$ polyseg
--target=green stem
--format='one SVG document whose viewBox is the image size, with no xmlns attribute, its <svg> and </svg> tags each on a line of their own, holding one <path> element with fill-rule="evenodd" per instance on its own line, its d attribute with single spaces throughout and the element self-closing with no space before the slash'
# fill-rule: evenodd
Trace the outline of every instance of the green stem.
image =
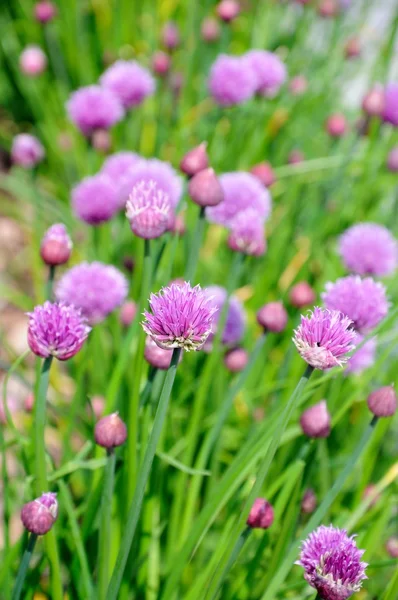
<svg viewBox="0 0 398 600">
<path fill-rule="evenodd" d="M 27 546 L 24 552 L 19 568 L 16 580 L 14 589 L 12 595 L 12 600 L 19 600 L 20 598 L 30 561 L 35 545 L 37 539 L 37 535 L 32 533 L 29 537 Z"/>
<path fill-rule="evenodd" d="M 365 431 L 357 446 L 330 490 L 323 500 L 321 504 L 312 516 L 304 530 L 300 535 L 303 540 L 319 525 L 348 478 L 352 473 L 355 465 L 367 444 L 372 434 L 378 419 L 374 416 L 371 422 Z M 261 600 L 273 600 L 277 592 L 293 564 L 297 554 L 297 542 L 294 541 L 282 564 L 267 588 Z"/>
<path fill-rule="evenodd" d="M 200 208 L 199 216 L 192 238 L 192 242 L 187 263 L 185 274 L 185 280 L 193 283 L 195 279 L 196 272 L 199 259 L 199 252 L 203 237 L 205 225 L 205 207 Z"/>
<path fill-rule="evenodd" d="M 55 271 L 55 267 L 54 265 L 50 265 L 49 270 L 49 274 L 46 287 L 46 296 L 47 300 L 51 301 L 53 296 L 53 286 Z"/>
<path fill-rule="evenodd" d="M 221 576 L 223 581 L 235 562 L 239 555 L 248 538 L 251 533 L 252 529 L 250 527 L 246 527 L 239 537 L 232 551 L 229 559 L 227 563 Z M 211 600 L 215 600 L 218 592 L 216 591 L 211 597 L 210 596 Z"/>
<path fill-rule="evenodd" d="M 112 500 L 114 485 L 115 468 L 116 456 L 112 448 L 109 452 L 105 475 L 101 505 L 101 521 L 99 537 L 99 543 L 98 566 L 99 571 L 98 578 L 98 600 L 106 600 L 106 594 L 109 581 L 109 560 L 111 532 Z"/>
<path fill-rule="evenodd" d="M 148 443 L 142 465 L 139 472 L 137 484 L 134 496 L 130 506 L 127 522 L 123 530 L 123 539 L 121 547 L 119 551 L 107 594 L 107 600 L 117 600 L 123 575 L 140 515 L 142 505 L 146 487 L 157 446 L 166 416 L 171 393 L 181 352 L 181 348 L 175 348 L 173 352 L 170 366 L 167 372 L 154 421 L 153 428 Z"/>
</svg>

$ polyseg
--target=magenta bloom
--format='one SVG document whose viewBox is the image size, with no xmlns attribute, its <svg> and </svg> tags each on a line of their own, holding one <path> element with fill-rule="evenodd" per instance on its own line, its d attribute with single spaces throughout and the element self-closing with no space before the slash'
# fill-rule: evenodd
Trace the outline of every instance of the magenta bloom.
<svg viewBox="0 0 398 600">
<path fill-rule="evenodd" d="M 233 346 L 239 343 L 244 335 L 246 320 L 246 315 L 242 304 L 236 296 L 231 296 L 229 300 L 226 320 L 223 333 L 221 340 L 224 345 Z M 213 338 L 217 330 L 217 325 L 221 315 L 222 310 L 227 298 L 227 293 L 225 289 L 215 285 L 207 287 L 203 290 L 209 302 L 209 304 L 213 309 L 214 316 L 212 322 L 211 333 L 208 338 L 206 346 L 210 345 Z"/>
<path fill-rule="evenodd" d="M 101 173 L 93 176 L 87 177 L 74 187 L 72 191 L 72 205 L 75 215 L 81 220 L 91 225 L 98 225 L 111 219 L 119 209 L 120 205 L 117 190 L 110 177 Z"/>
<path fill-rule="evenodd" d="M 321 296 L 327 309 L 339 311 L 348 316 L 353 323 L 356 330 L 361 333 L 368 332 L 378 325 L 387 315 L 389 307 L 389 303 L 386 297 L 386 291 L 384 285 L 375 281 L 370 277 L 362 279 L 358 276 L 353 275 L 338 279 L 335 283 L 327 283 L 325 287 L 326 291 Z"/>
<path fill-rule="evenodd" d="M 103 321 L 109 314 L 123 303 L 127 296 L 128 290 L 128 283 L 124 275 L 112 265 L 107 265 L 100 262 L 83 262 L 69 269 L 58 282 L 55 292 L 58 300 L 75 306 L 81 309 L 83 315 L 93 324 Z"/>
<path fill-rule="evenodd" d="M 142 325 L 145 332 L 163 349 L 181 348 L 186 351 L 201 350 L 212 330 L 213 317 L 216 310 L 212 305 L 209 299 L 199 285 L 192 288 L 188 281 L 181 284 L 172 284 L 168 287 L 164 288 L 157 294 L 151 294 L 149 303 L 151 312 L 144 311 L 145 319 Z"/>
<path fill-rule="evenodd" d="M 363 344 L 363 346 L 356 350 L 349 360 L 347 366 L 345 373 L 350 373 L 359 374 L 374 364 L 376 351 L 377 343 L 375 338 L 371 338 Z M 362 341 L 363 337 L 358 334 L 356 342 L 358 346 Z"/>
<path fill-rule="evenodd" d="M 337 366 L 343 366 L 348 360 L 347 353 L 354 349 L 357 335 L 353 328 L 353 323 L 348 317 L 337 311 L 332 311 L 316 307 L 308 316 L 301 316 L 301 323 L 295 331 L 293 340 L 302 358 L 311 366 L 316 369 L 324 370 Z"/>
<path fill-rule="evenodd" d="M 381 225 L 369 222 L 370 223 L 360 223 L 353 226 L 346 230 L 340 239 L 339 248 L 340 254 L 347 269 L 352 272 L 361 275 L 369 275 L 382 276 L 392 274 L 398 266 L 398 244 L 394 237 L 388 229 Z"/>
<path fill-rule="evenodd" d="M 25 168 L 32 168 L 42 161 L 45 155 L 44 149 L 40 141 L 35 136 L 28 134 L 20 134 L 14 137 L 11 150 L 11 157 L 13 163 Z"/>
<path fill-rule="evenodd" d="M 254 72 L 256 83 L 255 88 L 255 92 L 267 97 L 274 97 L 286 80 L 287 76 L 286 66 L 278 56 L 274 53 L 262 50 L 251 50 L 244 55 L 249 68 Z"/>
<path fill-rule="evenodd" d="M 101 169 L 101 173 L 111 178 L 113 185 L 117 191 L 118 197 L 118 202 L 121 209 L 125 207 L 127 197 L 124 195 L 124 181 L 127 173 L 132 169 L 137 166 L 142 159 L 140 156 L 132 152 L 126 151 L 120 151 L 122 152 L 115 153 L 109 156 L 104 162 Z"/>
<path fill-rule="evenodd" d="M 391 83 L 386 85 L 384 92 L 384 101 L 383 120 L 391 124 L 395 127 L 398 127 L 398 83 Z"/>
<path fill-rule="evenodd" d="M 208 84 L 209 90 L 215 102 L 222 106 L 231 106 L 241 104 L 249 99 L 253 96 L 256 89 L 257 79 L 245 56 L 231 56 L 221 53 L 211 67 Z"/>
<path fill-rule="evenodd" d="M 235 217 L 248 209 L 256 213 L 258 221 L 265 222 L 269 216 L 271 211 L 271 197 L 269 192 L 255 176 L 249 173 L 238 171 L 224 174 L 219 177 L 219 181 L 223 190 L 224 196 L 224 200 L 216 206 L 207 208 L 206 215 L 209 221 L 222 225 L 228 228 L 233 224 Z"/>
<path fill-rule="evenodd" d="M 365 572 L 367 564 L 360 560 L 365 550 L 358 550 L 353 536 L 349 537 L 346 531 L 330 526 L 328 527 L 321 525 L 303 542 L 299 561 L 296 563 L 304 568 L 305 572 L 304 576 L 307 581 L 318 593 L 323 600 L 345 600 L 361 589 L 363 579 L 367 579 Z"/>
<path fill-rule="evenodd" d="M 29 318 L 28 331 L 28 344 L 33 353 L 40 357 L 45 358 L 52 356 L 62 361 L 67 360 L 73 356 L 79 351 L 87 337 L 90 329 L 78 308 L 61 303 L 59 304 L 47 302 L 42 305 L 36 306 L 32 312 L 28 314 Z"/>
<path fill-rule="evenodd" d="M 146 239 L 153 239 L 161 236 L 167 229 L 170 222 L 171 214 L 171 209 L 168 195 L 153 181 L 147 182 L 143 180 L 136 184 L 133 188 L 126 205 L 126 215 L 130 223 L 131 229 L 136 236 Z"/>
<path fill-rule="evenodd" d="M 55 5 L 51 2 L 47 0 L 43 0 L 36 3 L 34 7 L 34 14 L 37 21 L 43 24 L 50 22 L 57 14 L 57 10 Z"/>
<path fill-rule="evenodd" d="M 146 97 L 153 94 L 156 86 L 155 81 L 149 71 L 134 61 L 130 61 L 118 60 L 107 69 L 100 78 L 100 83 L 117 97 L 125 109 L 129 109 L 142 103 Z"/>
<path fill-rule="evenodd" d="M 21 520 L 25 528 L 30 532 L 36 535 L 44 535 L 51 529 L 58 516 L 58 509 L 57 494 L 55 493 L 48 492 L 42 494 L 40 497 L 24 505 L 21 512 Z"/>
<path fill-rule="evenodd" d="M 124 109 L 118 98 L 109 90 L 96 85 L 92 85 L 83 87 L 72 93 L 66 105 L 67 111 L 70 119 L 80 130 L 83 134 L 88 137 L 95 131 L 99 129 L 108 129 L 124 118 Z"/>
<path fill-rule="evenodd" d="M 274 511 L 272 505 L 266 500 L 262 498 L 257 498 L 254 502 L 248 517 L 247 521 L 247 525 L 252 528 L 256 528 L 267 529 L 271 526 L 274 520 Z"/>
<path fill-rule="evenodd" d="M 228 245 L 232 250 L 244 253 L 248 255 L 257 256 L 262 256 L 265 252 L 266 246 L 264 224 L 258 218 L 256 210 L 248 209 L 237 214 L 230 224 L 231 229 L 228 240 Z"/>
<path fill-rule="evenodd" d="M 22 52 L 20 56 L 19 62 L 20 68 L 23 73 L 28 76 L 33 77 L 37 76 L 44 72 L 47 66 L 47 58 L 43 50 L 39 46 L 33 45 L 28 45 Z"/>
</svg>

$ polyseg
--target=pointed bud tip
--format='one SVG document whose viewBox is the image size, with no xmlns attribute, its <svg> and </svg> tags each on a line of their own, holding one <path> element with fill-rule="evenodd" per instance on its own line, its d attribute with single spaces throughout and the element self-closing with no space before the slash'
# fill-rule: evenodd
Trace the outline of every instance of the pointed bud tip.
<svg viewBox="0 0 398 600">
<path fill-rule="evenodd" d="M 107 449 L 111 449 L 123 445 L 127 438 L 127 429 L 125 424 L 119 417 L 118 413 L 113 413 L 102 418 L 98 421 L 95 427 L 94 437 L 97 444 Z"/>
</svg>

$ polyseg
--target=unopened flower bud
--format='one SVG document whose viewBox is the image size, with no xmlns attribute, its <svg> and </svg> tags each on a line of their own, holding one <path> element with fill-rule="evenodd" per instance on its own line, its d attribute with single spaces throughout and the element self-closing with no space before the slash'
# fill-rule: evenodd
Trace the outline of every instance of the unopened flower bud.
<svg viewBox="0 0 398 600">
<path fill-rule="evenodd" d="M 389 555 L 393 558 L 398 558 L 398 537 L 392 536 L 394 537 L 389 538 L 386 544 L 386 549 Z"/>
<path fill-rule="evenodd" d="M 39 46 L 32 45 L 26 47 L 23 51 L 20 56 L 19 63 L 21 71 L 26 75 L 32 77 L 38 76 L 44 72 L 47 66 L 47 58 L 44 52 Z"/>
<path fill-rule="evenodd" d="M 281 302 L 271 302 L 264 305 L 257 313 L 257 321 L 259 325 L 263 327 L 265 331 L 269 331 L 275 333 L 281 333 L 285 328 L 287 323 L 288 317 L 286 310 Z"/>
<path fill-rule="evenodd" d="M 97 444 L 109 450 L 125 443 L 127 436 L 127 429 L 125 423 L 120 418 L 117 412 L 102 418 L 98 421 L 95 427 L 94 437 Z"/>
<path fill-rule="evenodd" d="M 210 43 L 218 40 L 220 35 L 220 28 L 219 23 L 216 19 L 212 17 L 208 17 L 203 20 L 201 27 L 201 33 L 202 39 L 206 42 Z"/>
<path fill-rule="evenodd" d="M 153 340 L 149 335 L 146 340 L 144 355 L 146 361 L 152 366 L 157 369 L 166 370 L 170 367 L 173 351 L 159 347 Z M 180 362 L 182 357 L 182 353 L 180 356 Z"/>
<path fill-rule="evenodd" d="M 53 224 L 46 232 L 41 242 L 40 253 L 41 257 L 45 264 L 52 266 L 58 266 L 64 264 L 69 261 L 72 249 L 72 242 L 63 224 Z"/>
<path fill-rule="evenodd" d="M 387 166 L 389 170 L 390 171 L 394 173 L 398 172 L 398 146 L 395 146 L 390 152 L 387 159 Z"/>
<path fill-rule="evenodd" d="M 223 0 L 217 5 L 216 9 L 217 15 L 225 22 L 229 22 L 235 19 L 239 15 L 240 11 L 240 4 L 235 0 Z"/>
<path fill-rule="evenodd" d="M 272 505 L 263 498 L 257 498 L 254 502 L 247 520 L 247 525 L 252 528 L 256 528 L 267 529 L 271 526 L 274 520 L 274 511 Z"/>
<path fill-rule="evenodd" d="M 209 164 L 208 156 L 206 150 L 207 142 L 202 142 L 202 143 L 185 154 L 180 163 L 180 170 L 184 173 L 190 177 L 195 175 L 199 172 L 204 170 L 208 168 Z"/>
<path fill-rule="evenodd" d="M 32 412 L 34 404 L 35 398 L 34 400 L 34 395 L 33 393 L 29 393 L 26 397 L 25 399 L 24 406 L 26 412 Z"/>
<path fill-rule="evenodd" d="M 352 37 L 346 42 L 345 47 L 345 58 L 350 59 L 358 57 L 361 53 L 361 46 L 360 41 L 358 37 Z"/>
<path fill-rule="evenodd" d="M 213 169 L 211 167 L 198 172 L 189 182 L 188 192 L 192 200 L 201 207 L 215 206 L 222 202 L 224 198 L 222 187 Z"/>
<path fill-rule="evenodd" d="M 38 535 L 44 535 L 51 529 L 57 518 L 58 514 L 58 505 L 55 493 L 48 492 L 43 494 L 38 498 L 24 505 L 21 512 L 21 519 L 24 526 L 31 533 Z"/>
<path fill-rule="evenodd" d="M 346 121 L 344 116 L 340 114 L 335 114 L 330 116 L 327 120 L 326 125 L 326 129 L 329 135 L 336 138 L 342 137 L 346 131 Z"/>
<path fill-rule="evenodd" d="M 37 21 L 43 24 L 50 22 L 56 15 L 57 11 L 56 6 L 51 2 L 47 0 L 43 0 L 36 3 L 34 9 L 34 14 Z"/>
<path fill-rule="evenodd" d="M 246 350 L 242 348 L 234 348 L 226 353 L 224 359 L 224 363 L 226 367 L 230 372 L 234 373 L 242 371 L 246 366 L 249 360 L 249 356 Z"/>
<path fill-rule="evenodd" d="M 315 293 L 311 286 L 305 281 L 301 281 L 296 284 L 291 288 L 289 296 L 292 305 L 297 308 L 301 308 L 315 304 L 316 297 Z"/>
<path fill-rule="evenodd" d="M 125 302 L 122 306 L 120 310 L 120 316 L 119 314 L 121 324 L 125 327 L 127 327 L 131 324 L 135 317 L 137 312 L 137 308 L 135 302 L 130 300 Z"/>
<path fill-rule="evenodd" d="M 102 129 L 98 129 L 93 132 L 91 139 L 91 144 L 94 149 L 101 153 L 105 154 L 109 152 L 112 146 L 112 142 L 111 137 L 109 131 Z"/>
<path fill-rule="evenodd" d="M 392 385 L 379 388 L 370 394 L 367 399 L 367 403 L 370 411 L 377 417 L 386 417 L 393 416 L 397 409 L 397 397 L 395 389 L 393 385 Z"/>
<path fill-rule="evenodd" d="M 302 499 L 301 505 L 301 509 L 302 513 L 306 514 L 310 514 L 314 512 L 317 506 L 317 499 L 315 493 L 313 489 L 310 488 L 306 490 Z"/>
<path fill-rule="evenodd" d="M 256 165 L 251 168 L 250 172 L 255 176 L 262 182 L 264 186 L 269 187 L 276 181 L 276 177 L 274 172 L 269 162 L 264 161 Z"/>
<path fill-rule="evenodd" d="M 325 400 L 323 400 L 312 406 L 303 412 L 300 419 L 300 423 L 303 433 L 309 437 L 318 438 L 328 437 L 330 433 L 330 415 L 327 409 L 327 405 Z"/>
<path fill-rule="evenodd" d="M 165 47 L 170 50 L 177 48 L 180 43 L 180 36 L 179 31 L 176 24 L 170 21 L 163 27 L 162 34 L 162 42 Z"/>
<path fill-rule="evenodd" d="M 318 7 L 318 12 L 321 17 L 326 18 L 331 18 L 337 15 L 338 11 L 339 8 L 336 0 L 322 0 Z"/>
<path fill-rule="evenodd" d="M 168 74 L 169 70 L 170 70 L 171 64 L 170 56 L 164 52 L 159 50 L 159 51 L 155 52 L 152 58 L 152 68 L 155 74 L 161 77 L 163 77 Z"/>
<path fill-rule="evenodd" d="M 369 116 L 381 116 L 384 110 L 385 102 L 384 89 L 380 86 L 376 86 L 367 93 L 364 98 L 362 102 L 362 108 L 365 113 Z"/>
</svg>

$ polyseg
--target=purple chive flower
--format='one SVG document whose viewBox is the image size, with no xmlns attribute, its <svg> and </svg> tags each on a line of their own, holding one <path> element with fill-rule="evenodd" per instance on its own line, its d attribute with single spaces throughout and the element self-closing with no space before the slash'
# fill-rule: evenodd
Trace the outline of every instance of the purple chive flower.
<svg viewBox="0 0 398 600">
<path fill-rule="evenodd" d="M 40 497 L 24 505 L 21 512 L 21 520 L 25 528 L 30 532 L 36 535 L 44 535 L 51 529 L 57 518 L 58 514 L 58 503 L 56 497 L 56 493 L 47 492 L 42 494 Z"/>
<path fill-rule="evenodd" d="M 264 328 L 264 331 L 268 332 L 279 333 L 283 331 L 286 327 L 288 319 L 288 315 L 284 307 L 282 302 L 271 302 L 262 306 L 257 313 L 257 323 Z"/>
<path fill-rule="evenodd" d="M 168 195 L 153 181 L 147 182 L 143 180 L 134 185 L 126 205 L 126 215 L 130 223 L 131 229 L 136 236 L 146 239 L 153 239 L 161 236 L 167 229 L 170 222 L 171 214 L 171 209 Z"/>
<path fill-rule="evenodd" d="M 316 369 L 324 370 L 337 366 L 343 366 L 348 360 L 347 353 L 354 349 L 357 335 L 353 328 L 353 323 L 347 316 L 338 311 L 332 311 L 316 307 L 308 316 L 301 316 L 301 323 L 295 331 L 293 341 L 301 357 L 311 366 Z"/>
<path fill-rule="evenodd" d="M 247 525 L 251 528 L 255 528 L 268 529 L 272 524 L 274 520 L 274 510 L 271 504 L 266 500 L 262 498 L 257 498 L 254 502 L 248 517 L 247 521 Z"/>
<path fill-rule="evenodd" d="M 346 531 L 331 526 L 327 527 L 322 525 L 312 532 L 302 544 L 300 559 L 296 564 L 302 566 L 305 571 L 304 578 L 318 593 L 323 600 L 345 600 L 361 589 L 363 579 L 367 579 L 365 572 L 367 564 L 360 560 L 365 551 L 358 549 L 353 536 L 349 537 Z"/>
<path fill-rule="evenodd" d="M 100 78 L 101 85 L 112 92 L 119 100 L 125 109 L 129 109 L 142 103 L 145 98 L 153 94 L 156 86 L 155 81 L 149 71 L 134 61 L 130 61 L 118 60 L 107 69 Z"/>
<path fill-rule="evenodd" d="M 246 319 L 246 315 L 242 304 L 236 296 L 231 296 L 229 300 L 226 320 L 221 340 L 224 345 L 231 346 L 238 344 L 244 335 Z M 217 330 L 217 325 L 221 315 L 222 310 L 227 298 L 227 293 L 225 289 L 219 286 L 210 286 L 204 289 L 204 293 L 209 300 L 209 304 L 213 309 L 214 315 L 210 334 L 206 343 L 206 347 L 210 348 L 212 341 Z"/>
<path fill-rule="evenodd" d="M 42 49 L 38 46 L 34 45 L 28 45 L 22 52 L 20 56 L 19 63 L 21 71 L 26 75 L 32 77 L 38 76 L 44 72 L 47 66 L 47 58 L 45 54 Z"/>
<path fill-rule="evenodd" d="M 256 89 L 257 79 L 253 71 L 250 67 L 245 56 L 231 56 L 224 54 L 220 54 L 212 66 L 210 72 L 208 84 L 210 93 L 216 103 L 222 106 L 231 106 L 241 104 L 249 99 L 253 96 Z"/>
<path fill-rule="evenodd" d="M 180 43 L 180 34 L 176 23 L 172 21 L 168 21 L 164 26 L 161 33 L 162 42 L 165 47 L 170 50 L 177 48 Z"/>
<path fill-rule="evenodd" d="M 287 76 L 286 66 L 278 56 L 274 53 L 262 50 L 252 50 L 243 55 L 249 67 L 254 73 L 256 82 L 255 88 L 255 92 L 267 97 L 274 97 L 278 92 L 280 88 L 286 80 Z"/>
<path fill-rule="evenodd" d="M 242 371 L 248 363 L 249 359 L 249 355 L 247 351 L 243 348 L 238 347 L 230 350 L 225 354 L 224 360 L 224 364 L 230 372 L 235 373 Z"/>
<path fill-rule="evenodd" d="M 11 150 L 11 158 L 13 163 L 25 168 L 32 168 L 42 161 L 45 155 L 44 149 L 40 141 L 35 136 L 28 134 L 20 134 L 14 137 Z"/>
<path fill-rule="evenodd" d="M 386 291 L 383 284 L 375 281 L 370 277 L 362 279 L 358 276 L 353 275 L 338 279 L 335 283 L 327 283 L 325 287 L 325 291 L 321 296 L 327 309 L 339 311 L 348 316 L 353 323 L 356 330 L 361 333 L 368 332 L 378 325 L 387 315 L 389 307 L 389 303 L 386 297 Z"/>
<path fill-rule="evenodd" d="M 300 418 L 300 425 L 304 434 L 312 438 L 321 438 L 328 437 L 330 433 L 330 428 L 331 418 L 327 408 L 327 404 L 325 400 L 323 400 L 310 407 L 303 412 Z"/>
<path fill-rule="evenodd" d="M 223 190 L 224 196 L 224 200 L 216 206 L 207 208 L 206 215 L 209 221 L 222 225 L 229 228 L 238 214 L 248 209 L 255 211 L 258 221 L 265 222 L 269 216 L 271 211 L 271 197 L 269 192 L 254 175 L 241 171 L 222 174 L 219 178 L 219 181 Z"/>
<path fill-rule="evenodd" d="M 75 215 L 81 220 L 91 225 L 98 225 L 111 219 L 120 208 L 120 204 L 117 190 L 110 177 L 101 173 L 87 177 L 74 187 L 72 191 L 72 205 Z"/>
<path fill-rule="evenodd" d="M 264 254 L 266 249 L 266 245 L 264 225 L 258 218 L 256 210 L 248 209 L 237 214 L 230 224 L 230 233 L 228 239 L 228 246 L 233 250 L 249 255 L 256 256 L 260 256 Z"/>
<path fill-rule="evenodd" d="M 57 285 L 55 291 L 58 300 L 75 306 L 81 309 L 83 315 L 93 324 L 103 321 L 109 314 L 123 303 L 127 296 L 128 290 L 128 282 L 123 274 L 113 266 L 97 262 L 88 263 L 84 262 L 71 268 L 62 276 Z"/>
<path fill-rule="evenodd" d="M 34 7 L 34 15 L 37 21 L 43 24 L 45 24 L 49 22 L 55 17 L 57 13 L 57 9 L 55 5 L 51 2 L 46 0 L 41 1 L 36 3 Z"/>
<path fill-rule="evenodd" d="M 115 153 L 109 156 L 104 162 L 101 169 L 101 173 L 111 178 L 113 186 L 117 189 L 118 201 L 120 209 L 124 208 L 126 203 L 126 198 L 124 193 L 124 187 L 123 183 L 127 173 L 139 164 L 142 159 L 140 156 L 132 152 L 126 151 L 120 151 L 122 152 Z"/>
<path fill-rule="evenodd" d="M 339 252 L 347 269 L 350 271 L 359 275 L 369 275 L 382 276 L 392 274 L 398 266 L 398 244 L 394 237 L 388 229 L 381 225 L 369 222 L 367 223 L 360 223 L 353 226 L 346 230 L 340 239 L 339 246 Z"/>
<path fill-rule="evenodd" d="M 224 197 L 222 188 L 218 178 L 212 168 L 207 168 L 200 171 L 191 178 L 188 185 L 188 192 L 192 200 L 201 207 L 215 206 L 222 202 Z"/>
<path fill-rule="evenodd" d="M 33 353 L 40 357 L 45 358 L 52 356 L 62 361 L 70 359 L 80 350 L 88 335 L 90 328 L 82 316 L 81 311 L 77 308 L 63 304 L 52 303 L 47 301 L 42 305 L 36 306 L 32 312 L 28 314 L 29 318 L 28 329 L 28 344 Z"/>
<path fill-rule="evenodd" d="M 394 127 L 398 127 L 398 83 L 391 83 L 386 85 L 384 92 L 384 108 L 382 116 L 384 121 L 389 123 L 393 125 Z"/>
<path fill-rule="evenodd" d="M 368 408 L 376 417 L 386 417 L 393 416 L 397 410 L 398 402 L 397 395 L 394 386 L 391 385 L 382 387 L 372 392 L 367 399 Z"/>
<path fill-rule="evenodd" d="M 108 129 L 124 118 L 124 109 L 118 98 L 109 90 L 96 85 L 92 85 L 83 87 L 72 93 L 66 105 L 66 108 L 70 119 L 80 130 L 86 137 L 91 136 L 93 132 L 99 129 Z"/>
<path fill-rule="evenodd" d="M 363 373 L 362 372 L 373 365 L 375 361 L 375 355 L 376 351 L 377 343 L 375 338 L 371 338 L 363 344 L 363 346 L 356 350 L 349 360 L 345 372 L 346 374 L 350 373 L 357 374 Z M 358 346 L 362 341 L 363 337 L 358 334 L 356 342 Z"/>
<path fill-rule="evenodd" d="M 168 287 L 164 288 L 157 294 L 151 294 L 149 301 L 151 312 L 144 311 L 145 320 L 142 324 L 144 331 L 163 349 L 181 348 L 187 351 L 200 350 L 203 346 L 211 332 L 213 319 L 216 309 L 199 285 L 192 287 L 187 281 L 182 284 L 172 284 Z"/>
<path fill-rule="evenodd" d="M 45 233 L 41 242 L 40 253 L 42 259 L 47 265 L 56 266 L 64 264 L 69 260 L 73 246 L 72 241 L 67 232 L 65 225 L 59 223 L 51 226 Z"/>
</svg>

